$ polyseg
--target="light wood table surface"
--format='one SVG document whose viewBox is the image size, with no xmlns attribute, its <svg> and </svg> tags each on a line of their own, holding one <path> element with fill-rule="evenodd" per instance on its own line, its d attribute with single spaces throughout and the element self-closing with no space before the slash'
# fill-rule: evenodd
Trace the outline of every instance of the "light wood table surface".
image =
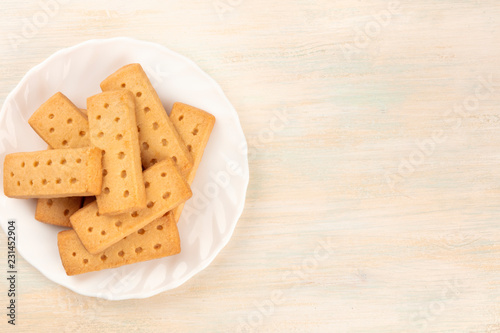
<svg viewBox="0 0 500 333">
<path fill-rule="evenodd" d="M 43 332 L 317 332 L 500 332 L 500 3 L 496 0 L 375 0 L 311 1 L 303 0 L 61 1 L 45 21 L 43 5 L 53 4 L 56 0 L 25 1 L 2 0 L 0 28 L 0 103 L 30 69 L 58 50 L 90 39 L 123 36 L 159 43 L 193 60 L 220 84 L 238 113 L 250 147 L 250 180 L 245 209 L 230 242 L 207 269 L 176 289 L 145 299 L 112 302 L 81 296 L 48 280 L 22 258 L 18 264 L 18 324 L 14 330 L 7 324 L 6 237 L 0 237 L 0 319 L 0 331 Z"/>
</svg>

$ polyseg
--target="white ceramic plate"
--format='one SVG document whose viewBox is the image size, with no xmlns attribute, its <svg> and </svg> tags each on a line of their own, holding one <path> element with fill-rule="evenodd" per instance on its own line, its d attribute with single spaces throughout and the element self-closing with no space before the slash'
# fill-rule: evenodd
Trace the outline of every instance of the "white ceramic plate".
<svg viewBox="0 0 500 333">
<path fill-rule="evenodd" d="M 62 228 L 40 223 L 34 219 L 36 200 L 9 199 L 2 192 L 0 198 L 0 224 L 6 232 L 8 219 L 16 219 L 17 252 L 49 279 L 80 294 L 114 300 L 148 297 L 179 286 L 208 265 L 228 242 L 243 210 L 249 177 L 245 138 L 236 112 L 217 83 L 190 60 L 156 44 L 125 38 L 116 38 L 101 40 L 92 40 L 57 52 L 29 71 L 7 98 L 0 113 L 0 161 L 2 165 L 7 153 L 43 150 L 47 146 L 28 125 L 28 119 L 39 106 L 57 91 L 61 91 L 79 107 L 86 108 L 86 97 L 100 92 L 99 84 L 102 80 L 122 66 L 131 63 L 141 63 L 160 97 L 165 108 L 169 113 L 174 102 L 180 101 L 208 111 L 216 117 L 216 123 L 192 187 L 193 197 L 188 201 L 178 224 L 181 241 L 181 253 L 174 256 L 71 277 L 66 275 L 60 260 L 56 242 L 57 234 Z"/>
</svg>

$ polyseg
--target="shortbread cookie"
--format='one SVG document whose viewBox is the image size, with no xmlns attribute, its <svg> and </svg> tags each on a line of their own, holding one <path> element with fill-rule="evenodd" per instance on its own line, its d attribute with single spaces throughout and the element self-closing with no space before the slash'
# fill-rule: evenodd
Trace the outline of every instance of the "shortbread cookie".
<svg viewBox="0 0 500 333">
<path fill-rule="evenodd" d="M 174 125 L 177 131 L 185 143 L 194 160 L 193 168 L 187 171 L 187 173 L 183 174 L 188 184 L 191 185 L 195 177 L 196 172 L 200 163 L 206 146 L 215 123 L 215 117 L 212 115 L 200 109 L 181 103 L 175 103 L 170 115 L 170 119 Z M 177 223 L 179 219 L 184 206 L 184 202 L 173 210 L 174 217 Z"/>
<path fill-rule="evenodd" d="M 69 217 L 81 207 L 82 201 L 82 197 L 71 197 L 67 198 L 57 198 L 47 199 L 41 198 L 37 199 L 37 203 L 35 215 L 35 219 L 41 222 L 71 228 Z M 47 148 L 49 150 L 53 148 L 49 145 Z"/>
<path fill-rule="evenodd" d="M 140 64 L 131 64 L 121 68 L 101 83 L 101 89 L 104 91 L 120 89 L 127 89 L 132 91 L 136 97 L 136 113 L 141 151 L 142 165 L 147 168 L 160 161 L 168 157 L 172 158 L 182 172 L 184 172 L 192 168 L 193 160 L 184 143 L 176 131 L 167 114 L 157 94 Z"/>
<path fill-rule="evenodd" d="M 169 158 L 154 165 L 143 173 L 146 188 L 147 208 L 130 213 L 126 213 L 112 216 L 99 214 L 98 210 L 97 203 L 92 203 L 81 209 L 71 216 L 70 220 L 73 227 L 86 249 L 93 254 L 101 252 L 122 239 L 126 236 L 143 227 L 166 213 L 191 197 L 192 193 L 188 184 L 184 181 L 177 168 L 170 158 Z"/>
<path fill-rule="evenodd" d="M 91 145 L 100 148 L 103 152 L 102 164 L 103 170 L 102 192 L 97 198 L 97 204 L 100 214 L 113 215 L 146 208 L 146 195 L 143 178 L 138 137 L 135 110 L 135 102 L 133 94 L 128 90 L 117 90 L 102 93 L 88 98 L 87 103 Z"/>
<path fill-rule="evenodd" d="M 157 219 L 98 254 L 91 254 L 85 248 L 78 237 L 77 233 L 73 230 L 62 231 L 58 235 L 58 247 L 62 263 L 66 271 L 67 275 L 73 275 L 105 269 L 118 267 L 123 265 L 155 259 L 173 255 L 180 253 L 180 239 L 176 224 L 171 213 L 169 213 Z"/>
<path fill-rule="evenodd" d="M 3 182 L 5 195 L 14 198 L 49 198 L 79 196 L 88 196 L 100 194 L 102 182 L 101 150 L 97 148 L 80 148 L 70 149 L 54 149 L 34 152 L 9 154 L 5 156 Z"/>
<path fill-rule="evenodd" d="M 81 208 L 82 198 L 80 197 L 70 197 L 66 198 L 38 199 L 36 208 L 35 217 L 36 220 L 49 224 L 65 227 L 71 227 L 70 221 L 69 219 L 71 215 Z"/>
<path fill-rule="evenodd" d="M 90 143 L 88 131 L 89 127 L 87 119 L 73 103 L 62 93 L 58 92 L 50 98 L 35 111 L 28 121 L 28 122 L 38 135 L 54 149 L 67 148 L 73 148 L 88 147 Z"/>
</svg>

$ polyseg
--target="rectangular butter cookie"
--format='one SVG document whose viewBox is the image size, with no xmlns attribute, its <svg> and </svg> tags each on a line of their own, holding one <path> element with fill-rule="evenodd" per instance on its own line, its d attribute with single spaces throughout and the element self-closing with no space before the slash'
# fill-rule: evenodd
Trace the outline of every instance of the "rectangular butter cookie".
<svg viewBox="0 0 500 333">
<path fill-rule="evenodd" d="M 95 254 L 89 253 L 85 248 L 78 237 L 77 233 L 73 230 L 62 231 L 58 235 L 58 247 L 62 263 L 67 275 L 75 275 L 105 269 L 118 267 L 124 265 L 160 258 L 173 255 L 180 253 L 181 248 L 179 235 L 176 224 L 171 213 L 169 213 L 150 223 L 144 227 L 126 237 L 102 252 Z"/>
<path fill-rule="evenodd" d="M 4 169 L 3 182 L 5 195 L 14 198 L 49 198 L 98 195 L 101 191 L 102 179 L 101 150 L 97 148 L 71 148 L 67 149 L 55 149 L 23 153 L 15 153 L 6 155 L 4 162 Z"/>
<path fill-rule="evenodd" d="M 87 106 L 90 129 L 90 140 L 92 146 L 100 148 L 103 152 L 102 162 L 103 170 L 102 192 L 97 198 L 97 204 L 100 214 L 111 215 L 142 209 L 146 207 L 146 195 L 142 172 L 138 134 L 136 130 L 135 99 L 130 90 L 116 90 L 98 94 L 87 99 Z"/>
<path fill-rule="evenodd" d="M 136 97 L 136 114 L 141 150 L 142 165 L 146 168 L 148 168 L 157 162 L 169 157 L 173 159 L 181 172 L 184 172 L 192 168 L 193 160 L 184 143 L 175 129 L 168 116 L 163 106 L 159 97 L 140 64 L 131 64 L 121 68 L 104 80 L 101 84 L 101 90 L 106 91 L 120 89 L 127 89 L 133 92 Z"/>
<path fill-rule="evenodd" d="M 70 219 L 69 219 L 71 215 L 81 208 L 82 198 L 80 197 L 70 197 L 66 198 L 38 199 L 35 214 L 35 219 L 41 222 L 54 225 L 65 227 L 71 227 Z"/>
<path fill-rule="evenodd" d="M 53 148 L 57 149 L 66 148 L 73 148 L 88 147 L 90 143 L 88 132 L 89 126 L 87 119 L 73 103 L 62 93 L 58 92 L 50 98 L 35 111 L 28 121 L 29 124 L 42 139 Z"/>
<path fill-rule="evenodd" d="M 70 217 L 71 224 L 85 247 L 92 254 L 98 253 L 102 251 L 166 213 L 191 197 L 192 193 L 190 188 L 181 175 L 171 159 L 166 159 L 145 170 L 143 174 L 146 189 L 147 207 L 141 210 L 112 216 L 99 214 L 96 201 L 82 208 Z"/>
<path fill-rule="evenodd" d="M 62 198 L 42 199 L 44 198 L 37 199 L 37 204 L 35 214 L 35 219 L 41 222 L 54 225 L 65 227 L 71 227 L 69 217 L 76 211 L 81 208 L 82 198 L 80 197 L 70 197 L 68 198 Z M 49 145 L 48 150 L 52 149 Z"/>
<path fill-rule="evenodd" d="M 194 161 L 192 169 L 183 174 L 188 184 L 191 185 L 195 177 L 195 175 L 200 163 L 206 146 L 215 123 L 215 117 L 212 115 L 202 110 L 186 104 L 180 103 L 175 103 L 170 114 L 170 118 L 177 131 L 187 146 L 188 150 L 191 154 Z M 177 223 L 179 219 L 184 206 L 184 202 L 173 210 L 174 217 Z"/>
</svg>

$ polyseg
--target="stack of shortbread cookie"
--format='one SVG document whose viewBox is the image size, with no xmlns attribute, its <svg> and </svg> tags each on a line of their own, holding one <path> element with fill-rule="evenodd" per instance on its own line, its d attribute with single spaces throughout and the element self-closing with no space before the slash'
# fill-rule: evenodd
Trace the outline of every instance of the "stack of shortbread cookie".
<svg viewBox="0 0 500 333">
<path fill-rule="evenodd" d="M 58 244 L 61 261 L 68 275 L 74 275 L 172 255 L 180 253 L 180 240 L 177 226 L 184 204 L 192 195 L 190 187 L 193 181 L 215 122 L 214 116 L 200 109 L 181 103 L 175 103 L 169 117 L 142 67 L 138 64 L 130 64 L 119 69 L 101 83 L 102 93 L 87 98 L 87 110 L 79 109 L 65 96 L 59 92 L 46 101 L 29 119 L 29 124 L 49 146 L 45 151 L 8 154 L 4 162 L 4 191 L 6 196 L 16 198 L 38 198 L 35 218 L 41 222 L 72 228 L 58 233 Z"/>
</svg>

